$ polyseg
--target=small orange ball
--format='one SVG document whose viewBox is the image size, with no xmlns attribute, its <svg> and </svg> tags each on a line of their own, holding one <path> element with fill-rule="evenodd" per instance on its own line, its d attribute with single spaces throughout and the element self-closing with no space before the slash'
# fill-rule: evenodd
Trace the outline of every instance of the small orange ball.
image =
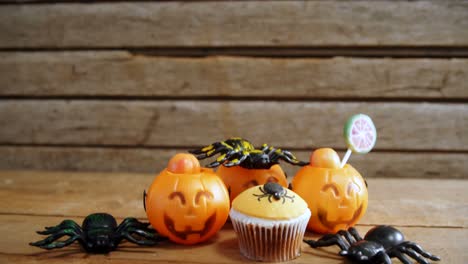
<svg viewBox="0 0 468 264">
<path fill-rule="evenodd" d="M 194 155 L 185 153 L 178 153 L 170 159 L 169 164 L 168 162 L 167 170 L 172 173 L 179 174 L 185 174 L 183 173 L 190 174 L 199 173 L 200 171 L 200 164 L 198 160 Z"/>
<path fill-rule="evenodd" d="M 329 148 L 322 148 L 315 150 L 310 157 L 310 165 L 316 167 L 325 168 L 336 169 L 340 168 L 340 159 L 338 155 L 333 149 Z"/>
</svg>

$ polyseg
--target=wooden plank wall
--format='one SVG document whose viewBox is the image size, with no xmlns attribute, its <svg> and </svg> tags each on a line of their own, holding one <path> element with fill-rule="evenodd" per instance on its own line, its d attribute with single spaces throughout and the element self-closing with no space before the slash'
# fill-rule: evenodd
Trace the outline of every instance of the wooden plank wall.
<svg viewBox="0 0 468 264">
<path fill-rule="evenodd" d="M 353 155 L 350 162 L 368 177 L 468 178 L 468 2 L 461 1 L 159 1 L 0 1 L 0 169 L 15 169 L 152 172 L 160 171 L 174 153 L 234 136 L 245 137 L 257 145 L 264 143 L 293 150 L 302 159 L 306 159 L 313 149 L 327 145 L 343 153 L 345 146 L 341 133 L 344 122 L 353 113 L 364 112 L 372 116 L 378 129 L 379 137 L 374 151 L 364 156 Z M 291 175 L 297 170 L 285 164 L 286 171 Z"/>
</svg>

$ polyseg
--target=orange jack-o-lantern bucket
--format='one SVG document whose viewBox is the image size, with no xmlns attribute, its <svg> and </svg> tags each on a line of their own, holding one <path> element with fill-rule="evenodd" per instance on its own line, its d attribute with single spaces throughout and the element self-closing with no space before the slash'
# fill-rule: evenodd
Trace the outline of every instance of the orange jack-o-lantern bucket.
<svg viewBox="0 0 468 264">
<path fill-rule="evenodd" d="M 181 153 L 174 156 L 169 162 L 168 167 L 157 176 L 148 190 L 145 200 L 147 216 L 151 224 L 158 232 L 167 237 L 172 241 L 177 243 L 190 245 L 205 241 L 214 235 L 225 223 L 228 217 L 230 206 L 228 192 L 222 181 L 211 169 L 201 168 L 199 163 L 195 156 Z"/>
<path fill-rule="evenodd" d="M 221 166 L 218 169 L 216 173 L 221 177 L 229 191 L 230 197 L 231 202 L 236 197 L 245 190 L 255 186 L 262 185 L 269 182 L 274 182 L 279 184 L 284 187 L 287 187 L 288 183 L 285 174 L 281 168 L 278 164 L 272 166 L 268 169 L 249 169 L 238 166 L 229 167 Z"/>
<path fill-rule="evenodd" d="M 292 189 L 307 202 L 312 214 L 308 224 L 308 229 L 320 233 L 335 233 L 342 229 L 346 229 L 356 224 L 366 212 L 368 201 L 368 193 L 365 181 L 358 171 L 348 164 L 340 169 L 340 159 L 337 153 L 333 150 L 329 148 L 323 148 L 313 152 L 310 159 L 310 165 L 305 166 L 300 169 L 292 180 Z"/>
</svg>

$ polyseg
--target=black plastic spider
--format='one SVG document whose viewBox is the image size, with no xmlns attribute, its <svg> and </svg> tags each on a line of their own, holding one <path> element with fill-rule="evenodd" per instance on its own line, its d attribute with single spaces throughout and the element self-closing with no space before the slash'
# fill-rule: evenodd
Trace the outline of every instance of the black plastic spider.
<svg viewBox="0 0 468 264">
<path fill-rule="evenodd" d="M 272 166 L 279 163 L 279 160 L 283 160 L 294 165 L 304 166 L 309 163 L 300 161 L 291 153 L 292 152 L 271 147 L 266 144 L 263 144 L 260 149 L 256 149 L 249 141 L 241 138 L 231 138 L 225 141 L 217 142 L 203 148 L 189 151 L 191 153 L 197 156 L 199 160 L 213 156 L 219 153 L 221 154 L 216 160 L 208 165 L 208 167 L 216 167 L 222 164 L 226 167 L 239 166 L 248 169 L 268 169 Z"/>
<path fill-rule="evenodd" d="M 269 183 L 264 184 L 262 189 L 262 186 L 259 187 L 259 189 L 263 194 L 258 195 L 256 194 L 252 194 L 257 197 L 260 202 L 261 198 L 268 197 L 268 201 L 271 203 L 272 202 L 271 198 L 273 197 L 276 201 L 277 200 L 283 199 L 282 203 L 284 204 L 286 199 L 287 198 L 294 202 L 294 200 L 295 196 L 288 196 L 287 194 L 287 190 L 277 183 L 271 182 L 267 182 Z"/>
<path fill-rule="evenodd" d="M 148 229 L 149 223 L 143 223 L 134 218 L 125 218 L 118 227 L 116 221 L 112 215 L 105 213 L 95 213 L 86 217 L 83 222 L 82 228 L 72 220 L 64 220 L 59 225 L 51 227 L 45 227 L 45 231 L 38 231 L 37 233 L 43 235 L 49 235 L 47 238 L 30 244 L 32 246 L 36 246 L 47 250 L 64 247 L 70 245 L 77 240 L 86 251 L 96 253 L 106 253 L 116 249 L 119 243 L 124 239 L 139 245 L 154 245 L 158 242 L 166 240 L 166 238 L 160 236 L 152 229 Z M 66 241 L 55 241 L 64 236 L 70 236 Z M 136 239 L 141 236 L 144 239 Z"/>
<path fill-rule="evenodd" d="M 407 256 L 412 258 L 421 264 L 426 264 L 430 263 L 425 258 L 436 261 L 441 259 L 425 251 L 418 244 L 409 241 L 405 241 L 402 233 L 393 226 L 377 226 L 368 231 L 363 240 L 355 228 L 350 227 L 347 231 L 342 230 L 335 234 L 328 234 L 316 241 L 312 240 L 303 240 L 313 248 L 330 246 L 331 245 L 338 245 L 341 250 L 339 254 L 346 257 L 355 263 L 379 264 L 381 263 L 388 264 L 392 263 L 391 258 L 395 257 L 405 264 L 411 264 L 412 262 Z"/>
</svg>

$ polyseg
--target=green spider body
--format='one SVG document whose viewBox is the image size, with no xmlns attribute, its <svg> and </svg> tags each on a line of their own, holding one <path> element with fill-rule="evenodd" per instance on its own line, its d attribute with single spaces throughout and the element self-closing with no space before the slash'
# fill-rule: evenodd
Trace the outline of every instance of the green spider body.
<svg viewBox="0 0 468 264">
<path fill-rule="evenodd" d="M 106 253 L 115 250 L 120 242 L 124 239 L 139 245 L 154 245 L 160 241 L 165 240 L 165 238 L 158 236 L 154 230 L 148 228 L 149 224 L 140 222 L 134 218 L 125 218 L 118 227 L 114 217 L 106 213 L 97 213 L 89 215 L 85 218 L 81 227 L 75 222 L 71 220 L 64 220 L 59 225 L 51 227 L 46 227 L 44 231 L 37 232 L 43 235 L 49 235 L 47 238 L 30 244 L 31 245 L 50 250 L 50 249 L 61 248 L 71 244 L 77 240 L 87 252 L 98 253 Z M 70 237 L 64 241 L 55 241 L 64 236 Z"/>
<path fill-rule="evenodd" d="M 197 156 L 198 159 L 204 159 L 215 155 L 220 154 L 218 158 L 207 166 L 210 167 L 216 167 L 222 164 L 224 167 L 239 166 L 249 169 L 268 169 L 272 166 L 279 163 L 279 160 L 283 160 L 291 164 L 302 166 L 309 164 L 298 160 L 291 152 L 271 147 L 266 144 L 263 144 L 260 149 L 256 149 L 250 142 L 244 139 L 235 137 L 237 138 L 231 138 L 225 141 L 216 142 L 200 149 L 189 151 L 191 153 Z"/>
</svg>

